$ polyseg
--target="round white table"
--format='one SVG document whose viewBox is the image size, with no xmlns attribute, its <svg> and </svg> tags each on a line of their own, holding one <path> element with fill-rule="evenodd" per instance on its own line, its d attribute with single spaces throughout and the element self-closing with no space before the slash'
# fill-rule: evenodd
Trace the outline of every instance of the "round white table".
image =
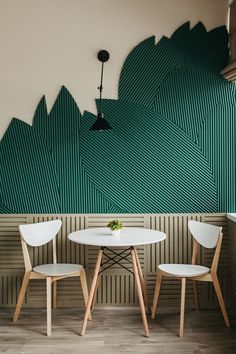
<svg viewBox="0 0 236 354">
<path fill-rule="evenodd" d="M 81 244 L 101 247 L 98 254 L 88 301 L 83 322 L 82 329 L 80 334 L 84 336 L 88 319 L 96 298 L 96 291 L 98 287 L 99 279 L 99 274 L 103 271 L 109 268 L 114 264 L 118 264 L 124 268 L 126 268 L 120 262 L 121 260 L 126 259 L 130 254 L 132 259 L 133 267 L 140 307 L 144 328 L 145 336 L 149 338 L 149 332 L 145 309 L 148 305 L 146 286 L 140 263 L 136 246 L 152 244 L 165 240 L 166 236 L 164 233 L 159 231 L 141 228 L 134 228 L 131 227 L 122 229 L 119 236 L 115 236 L 111 235 L 111 230 L 107 228 L 98 228 L 82 230 L 71 233 L 68 235 L 69 240 Z M 101 264 L 105 249 L 109 249 L 114 255 L 113 257 L 107 256 L 108 260 L 102 265 L 112 262 L 101 270 Z M 118 253 L 109 248 L 119 247 L 127 247 L 127 249 L 119 253 Z"/>
</svg>

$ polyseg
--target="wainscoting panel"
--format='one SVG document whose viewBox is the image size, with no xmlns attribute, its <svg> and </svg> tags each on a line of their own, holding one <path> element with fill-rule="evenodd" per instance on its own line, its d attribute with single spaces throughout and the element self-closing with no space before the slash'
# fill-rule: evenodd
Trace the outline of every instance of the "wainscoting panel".
<svg viewBox="0 0 236 354">
<path fill-rule="evenodd" d="M 236 280 L 231 276 L 229 279 L 229 296 L 230 306 L 235 313 L 236 311 Z"/>
<path fill-rule="evenodd" d="M 229 292 L 230 306 L 235 313 L 236 313 L 236 222 L 232 220 L 228 220 L 229 230 L 229 240 L 228 238 L 229 246 L 229 261 L 230 269 L 229 274 L 230 272 L 229 283 Z"/>
<path fill-rule="evenodd" d="M 229 289 L 236 286 L 230 283 L 228 272 L 228 225 L 225 214 L 158 214 L 154 215 L 144 214 L 90 214 L 26 215 L 2 214 L 0 220 L 0 307 L 14 307 L 20 289 L 24 267 L 18 228 L 20 224 L 37 222 L 55 219 L 62 219 L 63 225 L 57 239 L 58 262 L 80 263 L 85 266 L 90 286 L 95 264 L 98 248 L 74 244 L 68 240 L 68 234 L 76 230 L 106 226 L 110 219 L 119 218 L 123 223 L 125 227 L 136 227 L 160 230 L 167 234 L 167 239 L 163 242 L 148 246 L 138 247 L 141 265 L 147 282 L 148 296 L 152 300 L 157 265 L 164 262 L 179 263 L 191 263 L 192 247 L 192 240 L 187 227 L 188 221 L 192 219 L 222 226 L 224 234 L 219 270 L 219 274 L 226 302 L 230 299 Z M 122 268 L 115 266 L 102 273 L 96 301 L 98 306 L 129 306 L 138 305 L 133 275 Z M 58 281 L 58 307 L 83 306 L 83 301 L 79 279 L 70 279 Z M 40 307 L 46 305 L 46 292 L 45 281 L 35 280 L 30 283 L 24 304 L 27 307 Z M 180 295 L 180 281 L 171 279 L 164 279 L 160 299 L 160 305 L 178 306 Z M 49 245 L 29 250 L 33 265 L 37 265 L 47 262 L 52 262 L 52 246 Z M 199 288 L 201 304 L 205 307 L 211 307 L 217 305 L 211 284 L 200 284 Z M 199 263 L 210 265 L 213 251 L 203 250 L 199 254 Z M 193 306 L 193 291 L 191 281 L 187 287 L 187 304 Z M 124 260 L 124 264 L 131 270 L 133 265 Z"/>
</svg>

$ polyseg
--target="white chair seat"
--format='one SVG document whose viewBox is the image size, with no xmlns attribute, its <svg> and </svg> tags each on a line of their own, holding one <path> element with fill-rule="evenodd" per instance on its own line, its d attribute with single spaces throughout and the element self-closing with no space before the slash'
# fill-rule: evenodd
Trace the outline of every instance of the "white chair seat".
<svg viewBox="0 0 236 354">
<path fill-rule="evenodd" d="M 158 269 L 168 274 L 179 277 L 191 277 L 200 276 L 206 274 L 208 274 L 210 270 L 208 267 L 200 266 L 200 265 L 180 264 L 160 264 L 158 267 Z"/>
<path fill-rule="evenodd" d="M 49 264 L 39 265 L 33 268 L 33 271 L 47 276 L 61 276 L 70 274 L 81 271 L 83 268 L 83 266 L 78 264 L 66 264 L 60 263 L 58 264 Z"/>
</svg>

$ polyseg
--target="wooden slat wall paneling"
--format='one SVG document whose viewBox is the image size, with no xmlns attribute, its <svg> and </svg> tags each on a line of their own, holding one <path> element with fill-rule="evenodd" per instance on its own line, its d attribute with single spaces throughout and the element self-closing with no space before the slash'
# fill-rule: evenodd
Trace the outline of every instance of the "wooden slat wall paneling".
<svg viewBox="0 0 236 354">
<path fill-rule="evenodd" d="M 9 216 L 5 215 L 2 217 L 0 217 L 0 272 L 17 272 L 21 269 L 24 269 L 24 265 L 22 255 L 20 239 L 19 238 L 18 225 L 21 224 L 27 223 L 27 218 L 22 216 Z"/>
<path fill-rule="evenodd" d="M 212 214 L 204 216 L 204 222 L 218 226 L 223 226 L 223 232 L 224 236 L 222 244 L 221 253 L 219 263 L 219 269 L 218 271 L 220 284 L 225 297 L 225 301 L 229 302 L 228 282 L 229 280 L 228 273 L 229 275 L 229 241 L 228 222 L 224 214 L 220 214 L 216 216 Z M 207 299 L 207 303 L 211 304 L 212 301 L 214 303 L 217 302 L 215 295 L 215 291 L 211 283 L 206 283 L 204 287 L 204 299 Z M 211 264 L 214 253 L 214 250 L 204 249 L 203 256 L 203 261 L 206 266 L 210 266 Z"/>
<path fill-rule="evenodd" d="M 137 298 L 135 290 L 135 283 L 134 279 L 132 275 L 128 273 L 128 274 L 101 274 L 100 285 L 98 291 L 96 304 L 101 306 L 131 306 L 137 303 Z"/>
<path fill-rule="evenodd" d="M 14 307 L 16 303 L 17 298 L 21 284 L 23 271 L 24 271 L 24 264 L 22 255 L 20 239 L 19 238 L 18 225 L 21 224 L 27 223 L 27 217 L 22 215 L 2 215 L 0 218 L 0 306 L 7 307 Z M 26 295 L 25 304 L 29 303 L 28 302 L 28 292 Z"/>
<path fill-rule="evenodd" d="M 236 252 L 236 222 L 232 220 L 228 220 L 229 230 L 229 267 L 230 265 L 229 274 L 229 293 L 230 305 L 235 314 L 236 312 L 236 256 L 235 258 Z"/>
<path fill-rule="evenodd" d="M 224 214 L 165 214 L 159 215 L 137 214 L 133 215 L 127 214 L 96 214 L 84 215 L 79 214 L 67 215 L 0 215 L 0 306 L 14 308 L 21 283 L 24 267 L 18 229 L 18 224 L 50 220 L 58 218 L 62 220 L 63 225 L 57 240 L 58 262 L 82 263 L 85 267 L 90 284 L 98 251 L 97 247 L 82 246 L 68 241 L 68 234 L 73 231 L 93 227 L 104 227 L 112 218 L 120 218 L 126 227 L 142 227 L 160 230 L 166 232 L 167 238 L 165 242 L 138 248 L 141 264 L 147 284 L 149 298 L 152 299 L 154 289 L 156 269 L 158 264 L 167 262 L 178 263 L 184 263 L 191 262 L 192 248 L 192 239 L 189 234 L 187 224 L 190 219 L 207 222 L 223 226 L 224 237 L 219 269 L 220 277 L 226 299 L 232 298 L 232 290 L 229 295 L 229 289 L 234 288 L 228 277 L 228 225 Z M 98 306 L 130 306 L 137 305 L 137 300 L 133 275 L 119 267 L 113 267 L 102 273 L 98 291 L 97 302 Z M 83 306 L 80 282 L 76 279 L 71 278 L 58 282 L 58 306 L 64 307 L 69 306 Z M 161 290 L 160 305 L 179 306 L 180 290 L 179 280 L 165 279 Z M 45 283 L 41 281 L 32 281 L 27 294 L 24 306 L 29 307 L 46 306 L 46 293 Z M 52 261 L 52 248 L 51 245 L 29 250 L 34 265 Z M 199 288 L 200 292 L 201 305 L 209 307 L 216 304 L 214 293 L 211 285 L 201 284 Z M 207 250 L 199 253 L 199 263 L 209 265 L 212 257 L 212 251 Z M 189 281 L 187 288 L 187 304 L 193 307 L 193 292 L 192 285 Z M 132 269 L 132 264 L 127 264 Z"/>
<path fill-rule="evenodd" d="M 229 282 L 229 296 L 230 306 L 232 310 L 232 311 L 236 312 L 236 280 L 231 276 L 230 275 Z"/>
</svg>

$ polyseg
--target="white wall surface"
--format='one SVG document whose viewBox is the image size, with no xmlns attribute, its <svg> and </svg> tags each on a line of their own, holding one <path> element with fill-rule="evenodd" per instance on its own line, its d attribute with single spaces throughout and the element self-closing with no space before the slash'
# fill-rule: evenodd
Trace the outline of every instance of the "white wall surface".
<svg viewBox="0 0 236 354">
<path fill-rule="evenodd" d="M 155 35 L 157 42 L 162 35 L 170 36 L 175 29 L 186 21 L 190 20 L 193 27 L 200 19 L 209 30 L 213 28 L 227 23 L 228 0 L 0 0 L 0 137 L 3 135 L 12 117 L 18 117 L 31 125 L 35 109 L 42 95 L 45 94 L 49 111 L 61 86 L 65 84 L 77 102 L 82 113 L 85 109 L 95 113 L 94 99 L 98 96 L 98 88 L 100 77 L 100 64 L 96 57 L 97 53 L 101 48 L 109 51 L 111 56 L 109 61 L 105 65 L 103 98 L 117 98 L 118 81 L 121 68 L 125 58 L 133 47 L 148 36 Z"/>
</svg>

